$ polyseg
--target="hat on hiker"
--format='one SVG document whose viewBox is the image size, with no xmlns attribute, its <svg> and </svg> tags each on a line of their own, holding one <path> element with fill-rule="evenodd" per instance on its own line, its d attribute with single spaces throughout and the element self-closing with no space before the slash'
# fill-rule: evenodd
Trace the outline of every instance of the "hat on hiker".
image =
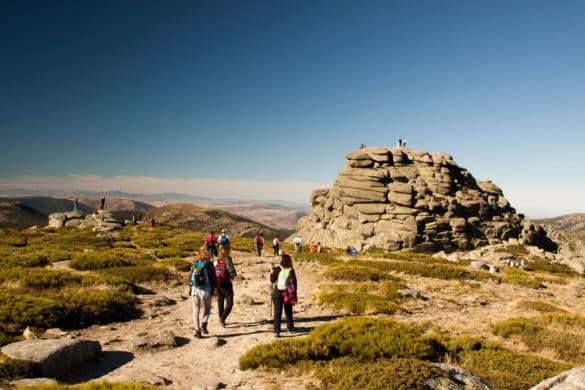
<svg viewBox="0 0 585 390">
<path fill-rule="evenodd" d="M 226 229 L 222 229 L 221 231 L 222 235 L 224 233 L 226 233 Z"/>
</svg>

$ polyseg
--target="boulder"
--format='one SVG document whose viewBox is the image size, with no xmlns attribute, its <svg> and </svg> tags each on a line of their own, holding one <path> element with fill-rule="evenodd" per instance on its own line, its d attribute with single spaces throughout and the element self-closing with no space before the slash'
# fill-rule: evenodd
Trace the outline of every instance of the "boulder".
<svg viewBox="0 0 585 390">
<path fill-rule="evenodd" d="M 50 378 L 60 378 L 67 374 L 71 369 L 88 361 L 97 360 L 101 355 L 101 347 L 98 341 L 78 339 L 37 339 L 22 341 L 6 345 L 0 350 L 3 354 L 12 359 L 28 361 L 35 365 L 42 376 Z"/>
<path fill-rule="evenodd" d="M 580 366 L 564 372 L 554 377 L 547 379 L 532 387 L 530 390 L 578 390 L 585 389 L 585 366 Z"/>
<path fill-rule="evenodd" d="M 477 390 L 492 390 L 492 388 L 480 378 L 461 368 L 443 363 L 432 363 L 436 366 L 448 374 L 448 378 L 443 377 L 426 379 L 421 387 L 425 389 L 444 390 L 466 390 L 470 389 Z"/>
<path fill-rule="evenodd" d="M 178 342 L 176 337 L 173 332 L 169 331 L 161 331 L 151 335 L 147 335 L 136 338 L 133 340 L 131 342 L 132 347 L 136 349 L 158 349 L 163 350 L 170 349 L 174 348 L 178 346 Z"/>
</svg>

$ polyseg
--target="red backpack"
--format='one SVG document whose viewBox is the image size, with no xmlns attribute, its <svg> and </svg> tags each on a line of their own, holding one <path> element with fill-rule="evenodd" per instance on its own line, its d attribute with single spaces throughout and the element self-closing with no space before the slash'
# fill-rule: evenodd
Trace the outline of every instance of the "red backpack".
<svg viewBox="0 0 585 390">
<path fill-rule="evenodd" d="M 217 281 L 219 286 L 224 286 L 229 283 L 230 279 L 230 276 L 225 263 L 221 261 L 217 261 L 215 265 L 215 272 Z"/>
</svg>

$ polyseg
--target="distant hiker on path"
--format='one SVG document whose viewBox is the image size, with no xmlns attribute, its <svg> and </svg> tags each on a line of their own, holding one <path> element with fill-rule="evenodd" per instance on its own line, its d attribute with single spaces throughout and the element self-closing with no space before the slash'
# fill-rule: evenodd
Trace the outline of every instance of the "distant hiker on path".
<svg viewBox="0 0 585 390">
<path fill-rule="evenodd" d="M 302 245 L 302 240 L 300 236 L 301 235 L 297 235 L 294 240 L 295 250 L 295 251 L 297 254 L 301 253 Z"/>
<path fill-rule="evenodd" d="M 218 255 L 218 251 L 217 247 L 218 241 L 215 235 L 215 232 L 212 230 L 206 237 L 204 241 L 204 244 L 207 249 L 208 252 L 211 259 Z"/>
<path fill-rule="evenodd" d="M 263 233 L 256 232 L 255 244 L 257 251 L 258 256 L 261 256 L 262 251 L 264 243 L 265 239 L 264 241 Z"/>
<path fill-rule="evenodd" d="M 214 263 L 217 286 L 217 303 L 219 320 L 222 327 L 226 327 L 226 320 L 232 310 L 234 294 L 232 279 L 237 276 L 235 268 L 232 259 L 228 256 L 228 252 L 224 249 L 220 249 L 218 258 Z"/>
<path fill-rule="evenodd" d="M 77 211 L 78 209 L 78 198 L 75 198 L 74 205 L 74 211 Z"/>
<path fill-rule="evenodd" d="M 101 203 L 100 210 L 104 210 L 105 204 L 105 197 L 104 197 L 102 198 L 101 199 Z"/>
<path fill-rule="evenodd" d="M 231 249 L 230 240 L 226 230 L 222 228 L 221 233 L 221 234 L 218 240 L 219 246 L 219 250 L 225 249 L 229 255 Z"/>
<path fill-rule="evenodd" d="M 217 287 L 214 265 L 210 260 L 209 254 L 205 249 L 201 248 L 197 255 L 197 260 L 193 262 L 190 274 L 190 282 L 191 286 L 190 291 L 192 298 L 193 318 L 193 322 L 195 330 L 195 338 L 202 338 L 202 334 L 209 334 L 207 327 L 211 309 L 211 299 L 213 290 Z M 203 306 L 203 312 L 202 325 L 200 319 L 201 306 Z"/>
<path fill-rule="evenodd" d="M 287 330 L 294 333 L 293 310 L 293 306 L 297 301 L 297 293 L 298 289 L 297 280 L 290 255 L 284 253 L 279 266 L 274 267 L 270 277 L 271 283 L 276 286 L 273 290 L 272 297 L 274 305 L 274 332 L 276 337 L 280 337 L 282 312 L 283 306 L 286 317 Z"/>
<path fill-rule="evenodd" d="M 280 240 L 279 235 L 276 235 L 273 240 L 272 246 L 273 246 L 274 251 L 274 255 L 275 257 L 279 255 L 280 247 Z"/>
</svg>

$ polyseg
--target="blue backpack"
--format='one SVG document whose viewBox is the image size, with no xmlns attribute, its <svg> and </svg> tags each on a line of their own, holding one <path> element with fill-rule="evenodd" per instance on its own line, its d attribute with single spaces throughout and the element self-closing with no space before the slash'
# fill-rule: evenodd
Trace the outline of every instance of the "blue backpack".
<svg viewBox="0 0 585 390">
<path fill-rule="evenodd" d="M 219 239 L 219 244 L 222 246 L 227 246 L 229 243 L 229 238 L 226 236 L 221 235 Z"/>
<path fill-rule="evenodd" d="M 191 285 L 195 288 L 204 288 L 206 284 L 207 278 L 205 274 L 206 272 L 206 264 L 202 262 L 195 262 L 192 264 L 191 275 Z"/>
</svg>

